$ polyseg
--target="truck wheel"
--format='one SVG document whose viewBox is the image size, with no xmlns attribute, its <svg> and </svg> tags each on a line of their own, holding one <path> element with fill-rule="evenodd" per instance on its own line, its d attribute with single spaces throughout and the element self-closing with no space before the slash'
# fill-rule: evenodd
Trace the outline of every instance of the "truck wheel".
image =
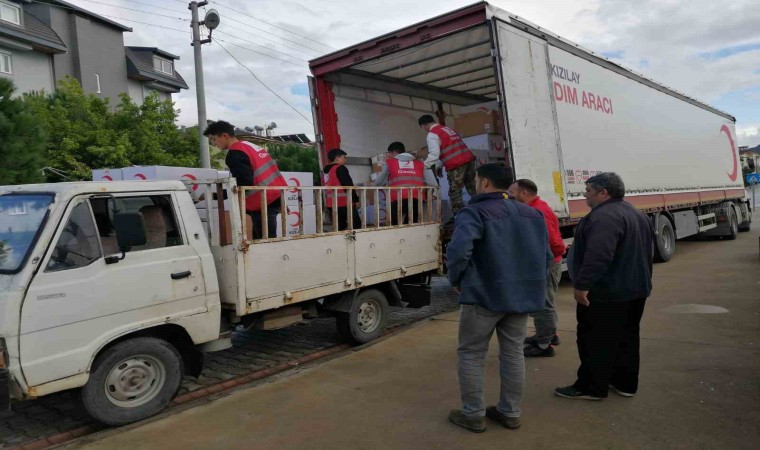
<svg viewBox="0 0 760 450">
<path fill-rule="evenodd" d="M 382 335 L 388 321 L 389 309 L 387 300 L 384 294 L 378 290 L 374 289 L 370 289 L 361 292 L 354 300 L 348 313 L 341 313 L 336 316 L 336 322 L 338 330 L 342 337 L 347 340 L 357 344 L 363 344 L 376 339 Z"/>
<path fill-rule="evenodd" d="M 655 253 L 654 258 L 656 262 L 666 262 L 671 259 L 675 251 L 675 231 L 670 221 L 667 217 L 660 215 L 657 220 L 657 235 L 655 241 Z"/>
<path fill-rule="evenodd" d="M 736 240 L 738 233 L 738 221 L 736 213 L 733 207 L 732 209 L 731 207 L 729 215 L 729 234 L 724 237 L 729 240 Z"/>
<path fill-rule="evenodd" d="M 115 345 L 97 357 L 88 381 L 81 391 L 81 396 L 85 409 L 96 420 L 108 425 L 117 426 L 126 424 L 152 416 L 166 407 L 178 391 L 184 372 L 183 361 L 178 351 L 169 343 L 163 340 L 149 337 L 142 337 L 128 340 Z"/>
</svg>

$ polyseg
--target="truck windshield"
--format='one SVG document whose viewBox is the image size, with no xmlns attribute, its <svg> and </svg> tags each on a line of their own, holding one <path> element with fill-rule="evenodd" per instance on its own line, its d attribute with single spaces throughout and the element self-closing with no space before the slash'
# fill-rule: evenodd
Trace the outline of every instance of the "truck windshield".
<svg viewBox="0 0 760 450">
<path fill-rule="evenodd" d="M 47 216 L 49 207 L 55 197 L 51 194 L 9 194 L 0 196 L 0 273 L 11 274 L 19 272 L 25 263 L 30 253 L 40 232 L 41 227 Z"/>
</svg>

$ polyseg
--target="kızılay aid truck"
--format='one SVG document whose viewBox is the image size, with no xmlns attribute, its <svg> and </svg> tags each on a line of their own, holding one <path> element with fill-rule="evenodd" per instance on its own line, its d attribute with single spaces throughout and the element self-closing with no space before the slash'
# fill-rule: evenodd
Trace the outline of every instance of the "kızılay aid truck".
<svg viewBox="0 0 760 450">
<path fill-rule="evenodd" d="M 656 258 L 667 262 L 674 253 L 676 239 L 698 234 L 732 238 L 751 227 L 750 206 L 744 191 L 735 140 L 735 120 L 732 116 L 645 77 L 508 12 L 481 2 L 349 47 L 311 61 L 311 94 L 322 163 L 329 149 L 339 147 L 349 154 L 349 166 L 355 180 L 371 177 L 370 157 L 385 150 L 391 141 L 401 141 L 412 151 L 425 146 L 425 135 L 416 122 L 420 115 L 431 114 L 460 133 L 481 162 L 502 160 L 512 168 L 515 177 L 535 180 L 541 197 L 551 205 L 560 220 L 564 238 L 572 238 L 575 224 L 589 211 L 583 196 L 586 180 L 598 172 L 617 172 L 626 184 L 626 199 L 651 217 L 657 232 Z M 445 177 L 440 184 L 444 200 L 448 199 Z"/>
</svg>

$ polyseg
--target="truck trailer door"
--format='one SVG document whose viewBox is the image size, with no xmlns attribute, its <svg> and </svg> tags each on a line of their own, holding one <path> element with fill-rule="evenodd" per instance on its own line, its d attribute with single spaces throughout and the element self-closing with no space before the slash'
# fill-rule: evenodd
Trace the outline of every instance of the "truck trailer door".
<svg viewBox="0 0 760 450">
<path fill-rule="evenodd" d="M 559 217 L 567 217 L 568 210 L 566 201 L 560 141 L 548 60 L 548 46 L 547 42 L 523 32 L 500 20 L 494 18 L 500 61 L 500 71 L 508 125 L 508 134 L 511 141 L 512 161 L 516 177 L 531 179 L 537 184 L 541 198 L 548 202 Z"/>
</svg>

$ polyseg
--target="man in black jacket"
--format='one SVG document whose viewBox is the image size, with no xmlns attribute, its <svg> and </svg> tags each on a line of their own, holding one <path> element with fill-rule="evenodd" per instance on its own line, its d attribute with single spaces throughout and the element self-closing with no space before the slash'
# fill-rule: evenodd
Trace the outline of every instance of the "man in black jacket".
<svg viewBox="0 0 760 450">
<path fill-rule="evenodd" d="M 348 229 L 348 201 L 353 202 L 353 229 L 358 229 L 362 228 L 361 221 L 358 210 L 361 206 L 358 193 L 353 189 L 349 195 L 344 190 L 340 190 L 336 193 L 331 190 L 326 190 L 326 202 L 329 209 L 330 207 L 330 217 L 332 218 L 332 208 L 337 206 L 338 226 L 337 231 L 342 231 Z M 348 187 L 353 187 L 354 183 L 346 165 L 347 161 L 347 153 L 339 148 L 335 148 L 328 152 L 328 157 L 329 163 L 324 169 L 324 181 L 323 185 L 337 187 L 337 186 Z"/>
<path fill-rule="evenodd" d="M 587 179 L 585 197 L 592 211 L 578 224 L 568 260 L 570 274 L 574 284 L 574 296 L 577 303 L 577 344 L 581 364 L 577 374 L 577 380 L 573 385 L 556 389 L 555 394 L 563 398 L 598 400 L 607 397 L 610 388 L 622 396 L 631 397 L 637 392 L 639 365 L 639 331 L 646 298 L 651 294 L 651 287 L 654 230 L 649 219 L 637 209 L 623 200 L 625 189 L 622 179 L 616 173 L 602 173 Z"/>
</svg>

